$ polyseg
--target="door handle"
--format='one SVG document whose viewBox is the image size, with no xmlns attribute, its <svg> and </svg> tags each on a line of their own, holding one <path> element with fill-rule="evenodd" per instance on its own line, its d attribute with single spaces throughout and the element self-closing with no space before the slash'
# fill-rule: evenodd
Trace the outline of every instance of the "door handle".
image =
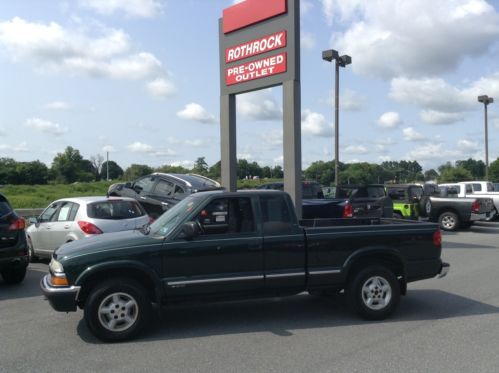
<svg viewBox="0 0 499 373">
<path fill-rule="evenodd" d="M 146 198 L 147 197 L 140 196 L 140 199 L 145 200 Z"/>
</svg>

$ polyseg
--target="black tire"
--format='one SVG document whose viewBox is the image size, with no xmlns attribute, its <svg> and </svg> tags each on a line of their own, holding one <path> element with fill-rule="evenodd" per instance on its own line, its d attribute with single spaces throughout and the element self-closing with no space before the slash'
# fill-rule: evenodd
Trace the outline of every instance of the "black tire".
<svg viewBox="0 0 499 373">
<path fill-rule="evenodd" d="M 461 224 L 459 218 L 455 213 L 448 211 L 441 213 L 438 219 L 438 222 L 441 228 L 442 229 L 448 231 L 453 231 L 457 230 L 460 226 Z"/>
<path fill-rule="evenodd" d="M 20 267 L 18 268 L 10 269 L 2 271 L 2 276 L 5 283 L 10 284 L 17 284 L 21 283 L 24 279 L 27 271 L 27 267 Z"/>
<path fill-rule="evenodd" d="M 429 196 L 422 196 L 419 202 L 418 211 L 419 209 L 419 215 L 422 217 L 426 217 L 430 218 L 431 216 L 432 208 L 431 201 Z"/>
<path fill-rule="evenodd" d="M 392 217 L 395 219 L 403 219 L 403 216 L 399 213 L 394 212 Z"/>
<path fill-rule="evenodd" d="M 363 318 L 369 320 L 380 320 L 384 319 L 394 312 L 400 300 L 400 284 L 395 275 L 391 270 L 382 265 L 374 265 L 364 268 L 353 274 L 347 285 L 346 291 L 348 304 L 352 310 Z"/>
<path fill-rule="evenodd" d="M 31 238 L 28 237 L 27 240 L 28 250 L 29 262 L 34 263 L 40 262 L 39 261 L 39 257 L 35 255 L 35 254 L 32 243 Z"/>
<path fill-rule="evenodd" d="M 115 278 L 101 284 L 92 289 L 88 297 L 85 302 L 84 313 L 85 322 L 90 331 L 98 338 L 103 341 L 112 342 L 116 342 L 128 340 L 134 338 L 144 331 L 150 318 L 152 307 L 151 300 L 146 296 L 146 291 L 142 285 L 133 280 L 125 278 Z M 104 310 L 110 310 L 107 312 L 101 312 Z"/>
</svg>

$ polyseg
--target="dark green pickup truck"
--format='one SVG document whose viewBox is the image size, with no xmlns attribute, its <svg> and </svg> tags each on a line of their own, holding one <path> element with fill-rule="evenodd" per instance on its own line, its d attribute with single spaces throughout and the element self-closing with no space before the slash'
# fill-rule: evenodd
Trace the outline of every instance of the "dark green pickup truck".
<svg viewBox="0 0 499 373">
<path fill-rule="evenodd" d="M 401 294 L 405 294 L 408 282 L 445 275 L 450 265 L 441 261 L 441 235 L 437 224 L 376 218 L 364 219 L 322 219 L 297 221 L 291 199 L 286 193 L 277 191 L 245 191 L 233 193 L 220 191 L 193 194 L 166 212 L 150 226 L 142 230 L 111 233 L 65 244 L 54 253 L 47 275 L 42 279 L 41 288 L 55 310 L 65 312 L 76 311 L 77 307 L 84 309 L 84 318 L 90 330 L 101 340 L 118 341 L 135 337 L 149 322 L 153 303 L 165 305 L 179 301 L 293 295 L 304 291 L 329 293 L 344 290 L 351 308 L 366 319 L 383 319 L 393 312 L 397 305 Z"/>
</svg>

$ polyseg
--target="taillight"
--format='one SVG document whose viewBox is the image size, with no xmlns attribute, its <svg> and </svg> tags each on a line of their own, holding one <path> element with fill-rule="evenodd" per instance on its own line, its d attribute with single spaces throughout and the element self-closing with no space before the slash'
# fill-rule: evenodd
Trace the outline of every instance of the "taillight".
<svg viewBox="0 0 499 373">
<path fill-rule="evenodd" d="M 479 213 L 480 208 L 480 204 L 479 200 L 475 200 L 472 204 L 471 208 L 471 212 L 474 213 Z"/>
<path fill-rule="evenodd" d="M 442 243 L 442 237 L 440 229 L 436 229 L 438 230 L 433 233 L 433 243 L 435 247 L 440 248 Z"/>
<path fill-rule="evenodd" d="M 24 230 L 26 226 L 26 222 L 25 222 L 24 218 L 17 218 L 9 225 L 8 230 L 11 231 L 20 230 Z"/>
<path fill-rule="evenodd" d="M 344 207 L 342 217 L 345 218 L 352 218 L 353 216 L 353 208 L 351 204 L 349 203 L 347 203 Z"/>
<path fill-rule="evenodd" d="M 80 228 L 84 233 L 89 234 L 102 234 L 103 232 L 95 225 L 89 222 L 82 221 L 78 221 L 78 224 Z"/>
</svg>

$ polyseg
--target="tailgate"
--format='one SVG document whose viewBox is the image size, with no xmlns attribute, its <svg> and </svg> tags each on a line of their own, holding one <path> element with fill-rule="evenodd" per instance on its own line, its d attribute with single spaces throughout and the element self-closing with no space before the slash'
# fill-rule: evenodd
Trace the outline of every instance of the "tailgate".
<svg viewBox="0 0 499 373">
<path fill-rule="evenodd" d="M 352 201 L 350 201 L 353 209 L 353 217 L 383 217 L 383 210 L 381 205 L 379 199 L 367 198 L 356 198 Z"/>
</svg>

